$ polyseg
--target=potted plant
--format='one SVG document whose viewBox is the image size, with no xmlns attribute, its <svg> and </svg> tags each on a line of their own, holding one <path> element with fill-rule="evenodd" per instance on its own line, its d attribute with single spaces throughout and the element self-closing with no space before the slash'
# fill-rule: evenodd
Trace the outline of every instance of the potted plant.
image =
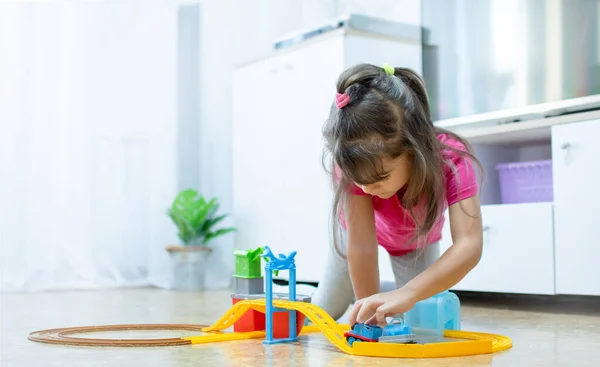
<svg viewBox="0 0 600 367">
<path fill-rule="evenodd" d="M 207 260 L 213 249 L 208 245 L 216 238 L 236 230 L 233 228 L 216 228 L 217 224 L 227 217 L 227 214 L 216 215 L 220 205 L 215 197 L 208 201 L 194 189 L 185 189 L 178 193 L 167 213 L 174 223 L 178 230 L 178 236 L 181 241 L 181 245 L 171 245 L 166 247 L 172 261 L 173 271 L 173 279 L 172 288 L 176 289 L 199 290 L 203 289 L 204 285 Z"/>
</svg>

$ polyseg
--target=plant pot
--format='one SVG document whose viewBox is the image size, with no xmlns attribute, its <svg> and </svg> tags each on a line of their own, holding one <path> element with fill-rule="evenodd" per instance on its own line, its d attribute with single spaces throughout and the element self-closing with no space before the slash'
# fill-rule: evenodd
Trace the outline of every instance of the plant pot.
<svg viewBox="0 0 600 367">
<path fill-rule="evenodd" d="M 171 289 L 197 291 L 205 289 L 205 282 L 207 265 L 212 249 L 204 246 L 167 246 L 166 249 L 169 253 L 171 259 L 172 273 Z"/>
</svg>

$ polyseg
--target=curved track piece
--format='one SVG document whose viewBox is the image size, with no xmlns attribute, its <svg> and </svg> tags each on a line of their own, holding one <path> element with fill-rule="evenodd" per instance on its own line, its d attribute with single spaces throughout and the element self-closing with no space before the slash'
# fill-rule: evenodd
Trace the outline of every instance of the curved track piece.
<svg viewBox="0 0 600 367">
<path fill-rule="evenodd" d="M 274 307 L 302 312 L 305 316 L 315 324 L 313 328 L 319 328 L 333 344 L 345 353 L 353 355 L 404 358 L 427 358 L 464 356 L 482 354 L 488 354 L 512 348 L 512 343 L 510 339 L 503 336 L 491 334 L 461 331 L 445 331 L 445 337 L 464 339 L 464 341 L 432 343 L 424 344 L 365 343 L 354 343 L 352 347 L 348 345 L 343 335 L 344 331 L 349 329 L 349 325 L 339 325 L 326 312 L 316 305 L 308 303 L 283 300 L 273 300 Z M 265 300 L 246 300 L 238 302 L 213 325 L 202 330 L 206 332 L 228 329 L 249 309 L 264 310 Z M 236 333 L 222 335 L 223 340 L 234 340 Z M 232 339 L 228 339 L 230 334 Z M 206 338 L 202 336 L 198 339 Z"/>
<path fill-rule="evenodd" d="M 486 339 L 491 340 L 492 346 L 492 353 L 503 351 L 512 348 L 512 340 L 505 336 L 494 334 L 475 332 L 446 330 L 444 335 L 449 338 L 455 338 L 473 340 L 481 340 Z"/>
<path fill-rule="evenodd" d="M 174 324 L 127 324 L 123 325 L 90 326 L 52 329 L 36 331 L 29 334 L 28 339 L 32 341 L 44 343 L 68 345 L 81 346 L 102 346 L 125 347 L 146 347 L 167 346 L 190 345 L 192 341 L 182 338 L 139 339 L 119 339 L 97 338 L 83 338 L 66 336 L 68 335 L 93 332 L 112 331 L 143 330 L 174 330 L 201 331 L 206 325 Z"/>
</svg>

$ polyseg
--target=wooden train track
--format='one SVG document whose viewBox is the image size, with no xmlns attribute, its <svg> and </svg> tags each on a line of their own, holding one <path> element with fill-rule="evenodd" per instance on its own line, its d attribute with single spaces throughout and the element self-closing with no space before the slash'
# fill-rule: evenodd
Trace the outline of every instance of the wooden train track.
<svg viewBox="0 0 600 367">
<path fill-rule="evenodd" d="M 128 347 L 150 347 L 167 346 L 190 345 L 192 341 L 181 338 L 136 339 L 119 339 L 97 338 L 74 337 L 70 335 L 89 333 L 93 332 L 124 331 L 136 330 L 140 331 L 161 330 L 180 330 L 201 332 L 208 325 L 180 324 L 124 324 L 120 325 L 89 326 L 62 328 L 35 331 L 29 334 L 28 339 L 32 341 L 44 343 L 78 346 Z"/>
</svg>

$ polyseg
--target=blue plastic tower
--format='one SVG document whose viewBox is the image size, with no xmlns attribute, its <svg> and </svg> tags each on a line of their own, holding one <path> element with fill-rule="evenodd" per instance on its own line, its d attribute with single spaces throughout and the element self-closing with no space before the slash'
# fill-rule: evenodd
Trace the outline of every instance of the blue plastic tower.
<svg viewBox="0 0 600 367">
<path fill-rule="evenodd" d="M 413 309 L 404 314 L 404 322 L 412 327 L 415 333 L 422 335 L 434 335 L 442 338 L 445 330 L 461 330 L 460 305 L 460 301 L 458 297 L 455 293 L 448 291 L 444 291 L 427 299 L 417 302 Z"/>
<path fill-rule="evenodd" d="M 296 268 L 294 259 L 296 254 L 296 250 L 286 256 L 282 254 L 275 256 L 269 247 L 265 246 L 264 252 L 261 256 L 266 259 L 265 271 L 266 275 L 266 338 L 263 344 L 271 344 L 297 341 L 296 330 L 296 311 L 276 308 L 273 307 L 273 283 L 272 274 L 274 270 L 289 270 L 289 300 L 296 301 Z M 273 312 L 289 312 L 289 338 L 273 339 Z"/>
</svg>

